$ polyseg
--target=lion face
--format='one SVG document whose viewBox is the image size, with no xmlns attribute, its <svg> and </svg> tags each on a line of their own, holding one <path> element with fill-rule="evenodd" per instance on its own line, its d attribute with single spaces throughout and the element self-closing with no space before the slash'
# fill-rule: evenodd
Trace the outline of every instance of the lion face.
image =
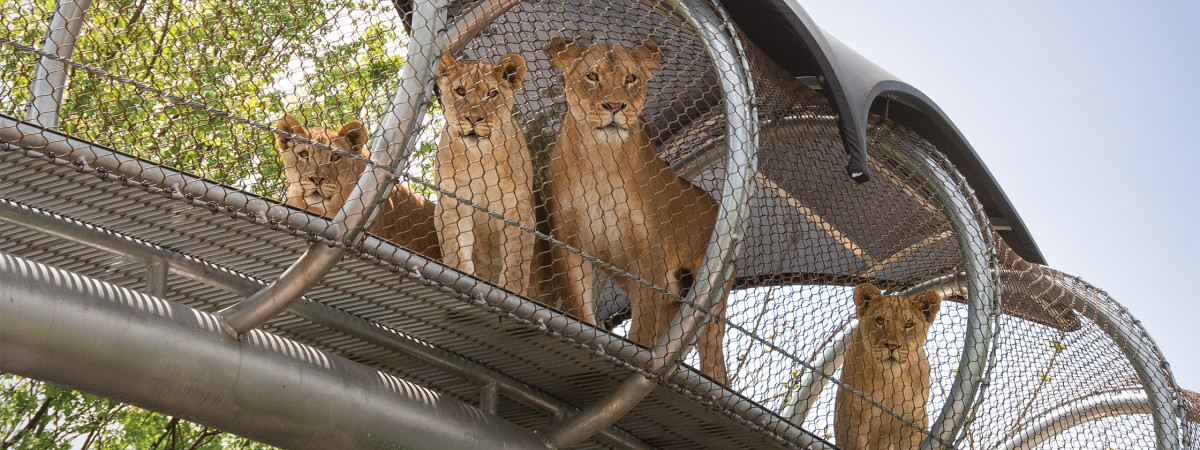
<svg viewBox="0 0 1200 450">
<path fill-rule="evenodd" d="M 519 55 L 510 53 L 503 56 L 494 64 L 478 61 L 458 61 L 448 52 L 441 59 L 437 83 L 446 121 L 446 126 L 451 136 L 472 140 L 487 137 L 507 118 L 511 117 L 514 101 L 513 93 L 521 84 L 526 71 L 526 61 Z"/>
<path fill-rule="evenodd" d="M 323 215 L 333 215 L 343 204 L 366 165 L 361 161 L 335 153 L 326 149 L 276 134 L 276 142 L 288 182 L 286 203 Z M 322 127 L 305 127 L 293 116 L 287 114 L 276 123 L 276 128 L 351 154 L 369 158 L 369 152 L 365 147 L 368 134 L 360 121 L 349 121 L 338 130 Z"/>
<path fill-rule="evenodd" d="M 858 332 L 863 335 L 870 354 L 886 368 L 900 365 L 913 361 L 917 357 L 924 359 L 923 347 L 929 327 L 936 315 L 940 305 L 940 297 L 932 291 L 923 292 L 911 298 L 899 295 L 891 296 L 883 296 L 879 289 L 871 285 L 860 285 L 853 291 L 859 319 Z"/>
<path fill-rule="evenodd" d="M 565 92 L 571 115 L 578 121 L 589 124 L 596 129 L 627 133 L 631 125 L 640 120 L 640 115 L 646 101 L 651 70 L 659 65 L 662 57 L 657 44 L 653 40 L 645 39 L 640 45 L 629 47 L 606 44 L 599 44 L 583 47 L 569 43 L 562 36 L 551 39 L 549 50 L 554 65 L 564 73 Z"/>
</svg>

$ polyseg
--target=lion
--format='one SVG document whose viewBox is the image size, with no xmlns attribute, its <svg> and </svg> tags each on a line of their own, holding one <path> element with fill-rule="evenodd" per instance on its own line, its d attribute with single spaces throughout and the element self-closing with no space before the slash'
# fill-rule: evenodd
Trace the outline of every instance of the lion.
<svg viewBox="0 0 1200 450">
<path fill-rule="evenodd" d="M 846 389 L 854 389 L 925 430 L 929 427 L 926 404 L 930 394 L 930 368 L 924 348 L 929 328 L 939 309 L 941 299 L 934 291 L 925 291 L 911 298 L 899 295 L 885 296 L 874 285 L 860 285 L 855 288 L 854 297 L 859 323 L 846 350 L 842 378 L 845 387 L 840 387 L 835 406 L 834 426 L 837 446 L 847 449 L 917 449 L 926 434 Z"/>
<path fill-rule="evenodd" d="M 641 115 L 646 102 L 649 80 L 662 57 L 657 44 L 649 38 L 632 47 L 606 44 L 580 46 L 555 36 L 547 49 L 554 66 L 563 72 L 567 111 L 551 152 L 545 193 L 553 237 L 680 296 L 686 296 L 704 259 L 706 247 L 715 224 L 719 204 L 706 192 L 680 177 L 657 156 Z M 681 306 L 679 302 L 658 290 L 618 273 L 607 273 L 620 290 L 630 298 L 631 307 L 629 338 L 642 346 L 653 347 Z M 555 246 L 556 272 L 567 279 L 562 287 L 566 311 L 596 325 L 596 294 L 592 264 L 577 254 Z M 713 320 L 698 341 L 702 373 L 721 383 L 727 382 L 722 345 L 724 326 L 720 320 Z M 723 316 L 725 298 L 731 287 L 729 283 L 714 308 L 714 316 Z"/>
<path fill-rule="evenodd" d="M 495 64 L 478 61 L 458 61 L 448 52 L 441 57 L 437 85 L 446 123 L 435 156 L 435 171 L 438 187 L 529 227 L 534 226 L 533 165 L 522 129 L 513 115 L 514 93 L 520 87 L 526 71 L 525 59 L 512 53 L 501 56 Z M 530 281 L 530 267 L 534 260 L 534 235 L 455 199 L 443 198 L 437 204 L 436 218 L 444 262 L 449 266 L 494 283 L 514 293 L 526 294 Z"/>
<path fill-rule="evenodd" d="M 285 203 L 330 218 L 336 215 L 355 186 L 360 175 L 366 167 L 366 163 L 283 135 L 276 135 L 276 143 L 288 182 Z M 394 184 L 389 196 L 383 199 L 376 209 L 376 216 L 368 231 L 381 238 L 420 253 L 431 259 L 440 260 L 441 254 L 435 230 L 433 203 L 401 184 Z M 356 120 L 345 123 L 338 129 L 323 127 L 307 127 L 291 114 L 286 115 L 276 123 L 276 129 L 367 159 L 371 156 L 366 146 L 368 135 L 363 124 Z"/>
</svg>

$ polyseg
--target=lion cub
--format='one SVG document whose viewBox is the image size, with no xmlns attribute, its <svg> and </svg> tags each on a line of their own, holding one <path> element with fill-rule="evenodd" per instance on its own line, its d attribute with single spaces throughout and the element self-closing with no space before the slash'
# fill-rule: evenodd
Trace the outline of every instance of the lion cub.
<svg viewBox="0 0 1200 450">
<path fill-rule="evenodd" d="M 551 152 L 546 201 L 554 237 L 683 297 L 693 284 L 715 223 L 719 205 L 707 193 L 678 176 L 656 153 L 641 115 L 647 99 L 648 83 L 662 56 L 655 41 L 648 39 L 632 47 L 604 44 L 582 47 L 555 36 L 547 49 L 555 67 L 563 71 L 567 111 Z M 608 275 L 630 299 L 632 312 L 629 339 L 651 348 L 681 307 L 679 301 L 618 273 Z M 562 287 L 568 311 L 595 325 L 596 308 L 591 264 L 579 256 L 555 246 L 556 271 L 570 280 Z M 698 340 L 702 372 L 722 384 L 727 380 L 722 347 L 724 323 L 714 319 Z M 723 315 L 724 299 L 732 285 L 726 285 L 713 314 Z"/>
<path fill-rule="evenodd" d="M 520 86 L 526 71 L 525 59 L 516 54 L 505 54 L 494 64 L 478 61 L 458 61 L 447 52 L 441 59 L 437 84 L 446 122 L 435 157 L 435 173 L 439 187 L 527 226 L 535 224 L 532 193 L 533 165 L 522 130 L 513 115 L 514 93 Z M 529 284 L 529 270 L 533 260 L 534 236 L 457 200 L 446 197 L 437 202 L 436 218 L 445 264 L 494 283 L 512 292 L 525 295 Z"/>
<path fill-rule="evenodd" d="M 288 182 L 285 203 L 330 218 L 336 215 L 353 189 L 361 173 L 366 167 L 366 163 L 281 135 L 276 135 L 276 143 Z M 375 219 L 368 230 L 377 236 L 437 260 L 441 257 L 434 226 L 434 204 L 423 197 L 413 192 L 402 184 L 393 185 L 391 194 L 379 203 Z M 351 120 L 336 130 L 324 127 L 305 127 L 292 115 L 286 114 L 276 124 L 277 129 L 365 158 L 371 157 L 366 145 L 368 135 L 362 123 Z"/>
<path fill-rule="evenodd" d="M 846 350 L 842 378 L 846 386 L 860 392 L 923 428 L 929 427 L 926 406 L 930 389 L 930 368 L 924 348 L 928 330 L 939 309 L 940 299 L 936 292 L 926 291 L 911 298 L 903 296 L 884 296 L 874 285 L 860 285 L 855 288 L 854 295 L 859 323 Z M 843 388 L 839 388 L 835 409 L 834 425 L 837 446 L 847 449 L 916 449 L 923 440 L 925 434 Z"/>
</svg>

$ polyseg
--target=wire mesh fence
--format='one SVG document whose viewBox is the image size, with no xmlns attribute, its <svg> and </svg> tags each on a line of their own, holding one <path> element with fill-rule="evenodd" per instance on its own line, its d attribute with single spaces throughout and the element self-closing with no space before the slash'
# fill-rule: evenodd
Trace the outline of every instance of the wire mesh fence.
<svg viewBox="0 0 1200 450">
<path fill-rule="evenodd" d="M 436 13 L 426 3 L 361 1 L 228 3 L 199 0 L 78 1 L 84 17 L 55 22 L 63 3 L 19 1 L 0 7 L 0 113 L 133 156 L 113 168 L 122 183 L 184 192 L 183 199 L 386 262 L 395 258 L 350 231 L 355 227 L 444 265 L 442 271 L 474 276 L 454 289 L 489 284 L 556 309 L 650 349 L 619 362 L 754 426 L 783 420 L 820 438 L 806 442 L 773 435 L 778 444 L 864 448 L 879 441 L 981 448 L 1147 447 L 1196 441 L 1195 420 L 1172 424 L 1184 401 L 1146 331 L 1103 292 L 1072 277 L 1021 260 L 995 233 L 970 186 L 928 139 L 877 115 L 867 129 L 873 182 L 860 185 L 843 175 L 845 157 L 835 112 L 821 93 L 781 68 L 744 38 L 734 47 L 716 46 L 700 30 L 716 27 L 735 41 L 739 35 L 718 11 L 701 13 L 673 2 L 574 0 L 549 2 L 453 1 Z M 685 385 L 672 378 L 671 352 L 695 341 L 697 348 L 682 360 L 712 383 Z M 724 82 L 741 77 L 738 66 L 749 67 L 753 98 L 739 99 Z M 692 310 L 707 326 L 696 336 L 679 335 Z M 729 393 L 756 405 L 752 410 L 721 406 Z M 153 178 L 166 167 L 196 178 Z M 4 138 L 16 149 L 35 130 Z M 716 249 L 723 243 L 738 250 L 726 261 Z M 39 68 L 65 76 L 57 86 Z M 740 184 L 750 187 L 744 200 L 734 198 Z M 55 154 L 63 160 L 87 159 L 81 154 Z M 422 32 L 438 45 L 420 47 Z"/>
</svg>

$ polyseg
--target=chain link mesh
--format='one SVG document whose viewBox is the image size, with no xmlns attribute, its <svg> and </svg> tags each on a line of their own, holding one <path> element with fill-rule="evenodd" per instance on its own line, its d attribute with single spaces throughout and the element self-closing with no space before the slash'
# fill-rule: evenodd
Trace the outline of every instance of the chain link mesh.
<svg viewBox="0 0 1200 450">
<path fill-rule="evenodd" d="M 88 10 L 72 55 L 54 58 L 57 29 L 45 30 L 56 4 L 23 0 L 0 7 L 0 112 L 15 119 L 28 116 L 38 61 L 62 61 L 67 81 L 54 130 L 140 159 L 118 168 L 121 183 L 148 189 L 146 171 L 177 170 L 211 182 L 155 185 L 169 194 L 197 185 L 218 187 L 175 197 L 342 247 L 401 273 L 409 270 L 363 240 L 341 242 L 335 229 L 346 201 L 378 175 L 390 187 L 367 230 L 371 233 L 477 279 L 553 307 L 653 349 L 682 303 L 702 307 L 691 291 L 723 288 L 696 284 L 730 168 L 725 167 L 730 138 L 716 66 L 684 13 L 663 2 L 579 0 L 517 3 L 440 60 L 436 94 L 402 143 L 377 126 L 387 120 L 413 23 L 411 3 L 370 1 L 229 3 L 195 0 L 94 2 Z M 712 319 L 685 363 L 720 385 L 686 383 L 653 367 L 653 358 L 604 355 L 772 436 L 776 444 L 801 446 L 764 424 L 785 421 L 840 446 L 853 447 L 850 431 L 891 428 L 911 439 L 942 439 L 929 431 L 960 383 L 979 383 L 982 395 L 961 400 L 965 424 L 954 447 L 1151 447 L 1158 437 L 1147 403 L 1147 377 L 1129 362 L 1134 355 L 1170 380 L 1169 369 L 1144 331 L 1108 294 L 1072 277 L 1024 261 L 996 236 L 968 184 L 927 139 L 883 117 L 873 117 L 868 130 L 873 181 L 860 186 L 842 174 L 845 158 L 835 114 L 824 97 L 744 40 L 745 54 L 716 57 L 750 63 L 758 117 L 757 172 L 727 298 L 702 312 Z M 980 352 L 965 353 L 973 281 L 998 292 Z M 885 347 L 929 372 L 907 381 L 914 389 L 882 389 L 870 379 L 902 384 L 874 361 Z M 1183 445 L 1196 445 L 1196 394 L 1158 385 L 1183 416 Z M 887 316 L 857 301 L 856 287 L 871 285 L 886 293 Z M 1138 335 L 1122 343 L 1096 314 L 1130 326 Z M 446 23 L 453 23 L 482 2 L 451 1 Z M 941 299 L 931 311 L 907 304 L 927 290 Z M 841 418 L 839 403 L 860 398 L 860 419 Z M 941 189 L 970 200 L 957 220 Z M 987 263 L 986 280 L 965 279 L 972 258 Z M 978 236 L 963 236 L 954 221 L 966 220 L 985 232 Z M 398 164 L 370 151 L 390 151 L 403 144 Z M 754 410 L 727 407 L 730 395 L 756 405 Z M 556 330 L 555 336 L 588 348 L 588 340 Z M 976 378 L 958 376 L 964 364 L 977 366 Z M 496 312 L 539 327 L 520 312 Z M 229 191 L 253 201 L 227 202 Z M 255 210 L 253 200 L 276 209 Z"/>
</svg>

